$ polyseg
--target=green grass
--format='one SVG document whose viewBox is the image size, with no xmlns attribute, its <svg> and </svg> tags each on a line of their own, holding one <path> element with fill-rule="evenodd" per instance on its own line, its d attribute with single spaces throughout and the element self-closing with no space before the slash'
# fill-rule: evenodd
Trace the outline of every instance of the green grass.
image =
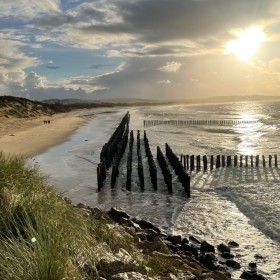
<svg viewBox="0 0 280 280">
<path fill-rule="evenodd" d="M 133 249 L 129 241 L 108 228 L 106 222 L 95 219 L 84 211 L 66 203 L 62 198 L 55 193 L 37 169 L 26 167 L 22 159 L 15 157 L 7 157 L 0 153 L 0 279 L 7 280 L 41 280 L 94 279 L 99 275 L 94 271 L 100 257 L 100 253 L 97 249 L 97 244 L 106 243 L 112 252 L 121 247 L 128 250 Z"/>
</svg>

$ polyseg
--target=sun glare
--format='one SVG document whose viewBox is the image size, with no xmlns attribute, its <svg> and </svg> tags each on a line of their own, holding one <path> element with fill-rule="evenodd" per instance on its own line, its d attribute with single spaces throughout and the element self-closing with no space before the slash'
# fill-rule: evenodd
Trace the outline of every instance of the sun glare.
<svg viewBox="0 0 280 280">
<path fill-rule="evenodd" d="M 226 46 L 225 53 L 228 54 L 234 54 L 238 59 L 242 61 L 249 62 L 256 54 L 259 48 L 260 44 L 266 40 L 266 38 L 265 34 L 260 27 L 252 27 L 248 29 L 237 33 L 237 38 L 234 40 L 229 41 Z"/>
</svg>

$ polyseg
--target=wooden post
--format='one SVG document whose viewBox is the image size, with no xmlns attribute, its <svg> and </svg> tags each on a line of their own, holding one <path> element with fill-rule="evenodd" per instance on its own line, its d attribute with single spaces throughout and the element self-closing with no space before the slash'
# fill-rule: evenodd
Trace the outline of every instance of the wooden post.
<svg viewBox="0 0 280 280">
<path fill-rule="evenodd" d="M 180 161 L 182 164 L 183 160 L 183 155 L 181 154 Z"/>
<path fill-rule="evenodd" d="M 240 167 L 244 166 L 243 165 L 243 155 L 240 155 Z"/>
<path fill-rule="evenodd" d="M 251 167 L 253 167 L 253 155 L 250 156 Z"/>
<path fill-rule="evenodd" d="M 248 155 L 246 155 L 245 158 L 245 166 L 248 167 Z"/>
<path fill-rule="evenodd" d="M 187 172 L 190 168 L 188 167 L 190 167 L 189 160 L 190 162 L 189 157 L 189 155 L 187 155 L 186 158 L 187 168 Z"/>
<path fill-rule="evenodd" d="M 238 158 L 236 154 L 234 157 L 234 167 L 238 166 L 237 165 Z"/>
<path fill-rule="evenodd" d="M 265 156 L 263 154 L 262 157 L 263 167 L 267 167 L 266 166 Z"/>
<path fill-rule="evenodd" d="M 277 155 L 276 154 L 274 155 L 275 161 L 275 167 L 279 166 L 278 165 L 277 159 Z"/>
<path fill-rule="evenodd" d="M 220 156 L 219 154 L 216 159 L 216 168 L 220 168 L 221 167 Z"/>
<path fill-rule="evenodd" d="M 273 156 L 269 155 L 269 167 L 273 166 L 272 165 L 272 157 Z"/>
<path fill-rule="evenodd" d="M 256 158 L 256 167 L 259 167 L 259 155 L 257 155 Z"/>
<path fill-rule="evenodd" d="M 196 166 L 197 164 L 196 169 L 197 172 L 200 171 L 201 167 L 200 168 L 201 159 L 200 161 L 200 156 L 199 154 L 196 158 Z"/>
<path fill-rule="evenodd" d="M 231 156 L 229 156 L 231 155 L 227 156 L 227 167 L 231 166 Z"/>
<path fill-rule="evenodd" d="M 193 171 L 195 167 L 194 160 L 194 155 L 193 155 L 191 156 L 190 157 L 190 171 Z"/>
<path fill-rule="evenodd" d="M 186 171 L 186 158 L 185 154 L 183 158 L 184 162 L 184 168 Z"/>
<path fill-rule="evenodd" d="M 222 167 L 225 167 L 225 155 L 222 155 Z"/>
<path fill-rule="evenodd" d="M 203 164 L 204 172 L 208 171 L 207 170 L 207 157 L 205 154 L 203 157 Z"/>
<path fill-rule="evenodd" d="M 210 166 L 210 170 L 212 173 L 214 166 L 214 157 L 212 154 L 210 160 L 211 162 Z"/>
</svg>

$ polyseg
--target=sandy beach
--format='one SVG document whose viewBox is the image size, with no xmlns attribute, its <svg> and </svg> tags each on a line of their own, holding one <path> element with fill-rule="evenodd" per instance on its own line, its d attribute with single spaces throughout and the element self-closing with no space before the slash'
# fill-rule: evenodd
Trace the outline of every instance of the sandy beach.
<svg viewBox="0 0 280 280">
<path fill-rule="evenodd" d="M 21 119 L 15 118 L 0 118 L 0 151 L 7 154 L 19 155 L 25 157 L 31 157 L 40 153 L 53 146 L 63 142 L 82 124 L 86 122 L 86 118 L 78 116 L 74 111 L 69 113 L 63 113 L 54 115 L 50 117 L 43 116 L 38 118 Z M 50 124 L 44 124 L 44 120 L 50 120 Z"/>
</svg>

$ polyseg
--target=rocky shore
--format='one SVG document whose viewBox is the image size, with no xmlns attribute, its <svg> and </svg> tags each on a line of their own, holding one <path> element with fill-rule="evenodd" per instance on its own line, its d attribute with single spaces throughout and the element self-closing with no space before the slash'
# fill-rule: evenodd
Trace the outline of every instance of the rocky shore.
<svg viewBox="0 0 280 280">
<path fill-rule="evenodd" d="M 132 237 L 136 250 L 135 252 L 136 258 L 125 250 L 121 248 L 115 255 L 101 257 L 99 264 L 97 268 L 102 276 L 100 280 L 104 279 L 125 280 L 139 280 L 143 279 L 154 280 L 158 279 L 175 280 L 222 280 L 231 279 L 231 271 L 241 269 L 241 264 L 236 261 L 232 249 L 238 247 L 238 243 L 234 241 L 230 241 L 226 244 L 221 244 L 216 247 L 205 241 L 193 236 L 168 235 L 156 226 L 149 222 L 131 217 L 121 209 L 113 208 L 107 212 L 102 211 L 97 208 L 91 208 L 80 203 L 76 207 L 85 211 L 86 215 L 92 216 L 96 219 L 105 221 L 110 228 L 114 228 L 118 234 L 126 235 Z M 266 278 L 258 272 L 256 262 L 248 263 L 248 269 L 240 273 L 240 279 L 247 279 L 262 280 Z M 139 258 L 151 258 L 156 264 L 150 263 L 148 267 L 138 263 Z M 158 272 L 156 276 L 151 276 L 151 267 Z M 259 254 L 254 258 L 262 258 Z"/>
</svg>

